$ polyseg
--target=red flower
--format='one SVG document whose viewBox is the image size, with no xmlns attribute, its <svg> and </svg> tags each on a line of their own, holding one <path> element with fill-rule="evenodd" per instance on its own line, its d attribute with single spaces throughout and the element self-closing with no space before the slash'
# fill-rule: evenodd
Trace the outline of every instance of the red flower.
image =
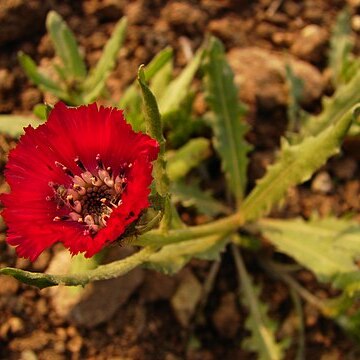
<svg viewBox="0 0 360 360">
<path fill-rule="evenodd" d="M 11 188 L 11 193 L 2 195 L 1 199 L 5 207 L 3 215 L 8 226 L 7 242 L 16 247 L 18 255 L 34 261 L 43 250 L 60 241 L 74 254 L 85 252 L 85 257 L 91 257 L 107 244 L 113 242 L 123 234 L 129 224 L 135 221 L 143 210 L 149 206 L 148 196 L 152 177 L 152 161 L 156 159 L 159 149 L 158 143 L 147 135 L 134 132 L 124 119 L 122 111 L 112 108 L 99 107 L 95 104 L 68 109 L 63 103 L 58 103 L 52 111 L 47 122 L 35 129 L 29 126 L 21 138 L 17 148 L 10 153 L 5 176 Z"/>
</svg>

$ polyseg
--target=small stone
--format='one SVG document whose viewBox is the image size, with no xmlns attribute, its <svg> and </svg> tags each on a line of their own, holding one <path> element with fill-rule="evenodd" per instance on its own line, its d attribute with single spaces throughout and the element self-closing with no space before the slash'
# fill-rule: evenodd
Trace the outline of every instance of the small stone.
<svg viewBox="0 0 360 360">
<path fill-rule="evenodd" d="M 67 347 L 70 352 L 75 353 L 79 352 L 81 350 L 83 343 L 83 341 L 81 337 L 80 336 L 76 336 L 69 340 L 68 344 L 67 342 Z"/>
<path fill-rule="evenodd" d="M 51 299 L 52 305 L 57 314 L 63 318 L 67 319 L 78 325 L 91 328 L 109 320 L 121 306 L 125 304 L 134 291 L 140 286 L 143 280 L 144 273 L 142 269 L 136 268 L 125 275 L 114 279 L 99 281 L 89 284 L 84 288 L 70 289 L 66 287 L 56 287 L 48 289 Z M 49 273 L 64 273 L 69 269 L 71 257 L 67 251 L 61 251 L 53 258 L 47 271 Z M 123 258 L 130 255 L 133 251 L 131 248 L 113 248 L 106 260 L 111 261 L 110 256 L 113 256 L 113 260 Z"/>
<path fill-rule="evenodd" d="M 200 283 L 190 270 L 188 271 L 185 269 L 182 274 L 183 275 L 180 283 L 174 295 L 171 300 L 171 304 L 174 311 L 175 315 L 179 322 L 184 328 L 188 326 L 196 308 L 196 307 L 200 300 L 202 292 L 202 287 Z"/>
<path fill-rule="evenodd" d="M 317 63 L 322 61 L 326 55 L 326 48 L 329 36 L 327 31 L 323 28 L 319 26 L 315 25 L 309 25 L 304 28 L 301 31 L 298 35 L 290 50 L 295 55 L 302 59 L 310 62 Z"/>
<path fill-rule="evenodd" d="M 302 105 L 309 105 L 319 98 L 322 94 L 323 90 L 323 80 L 320 72 L 313 66 L 306 62 L 299 60 L 294 57 L 288 55 L 286 56 L 256 47 L 247 47 L 243 48 L 234 48 L 228 52 L 228 59 L 235 75 L 235 81 L 241 90 L 239 96 L 245 102 L 251 105 L 256 105 L 261 108 L 266 110 L 273 109 L 279 106 L 286 106 L 288 99 L 288 89 L 286 81 L 286 64 L 290 64 L 296 76 L 303 80 L 304 86 L 303 96 L 301 101 Z"/>
<path fill-rule="evenodd" d="M 176 27 L 181 27 L 182 31 L 192 32 L 197 30 L 201 30 L 204 28 L 208 18 L 207 14 L 199 7 L 194 4 L 183 2 L 169 2 L 162 11 L 161 15 L 166 19 L 171 26 Z"/>
<path fill-rule="evenodd" d="M 246 40 L 246 35 L 244 31 L 244 21 L 237 17 L 233 16 L 228 16 L 223 18 L 218 19 L 218 18 L 211 20 L 208 25 L 208 31 L 214 35 L 218 37 L 224 41 L 230 42 L 231 44 L 240 45 L 244 44 Z"/>
<path fill-rule="evenodd" d="M 315 192 L 319 193 L 326 194 L 330 193 L 333 189 L 333 184 L 330 176 L 327 172 L 323 171 L 320 171 L 315 177 L 312 182 L 311 187 L 312 191 Z"/>
<path fill-rule="evenodd" d="M 351 21 L 352 29 L 357 32 L 360 32 L 360 15 L 356 15 L 352 17 Z"/>
</svg>

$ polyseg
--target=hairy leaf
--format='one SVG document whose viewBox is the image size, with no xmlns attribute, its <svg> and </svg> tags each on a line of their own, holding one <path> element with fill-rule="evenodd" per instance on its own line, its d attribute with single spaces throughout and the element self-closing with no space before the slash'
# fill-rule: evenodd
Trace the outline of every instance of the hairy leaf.
<svg viewBox="0 0 360 360">
<path fill-rule="evenodd" d="M 203 57 L 204 51 L 201 47 L 197 52 L 194 57 L 191 61 L 185 68 L 168 86 L 165 93 L 159 100 L 159 108 L 162 115 L 175 111 L 179 109 L 182 103 L 186 98 L 188 94 L 190 85 L 201 63 Z"/>
<path fill-rule="evenodd" d="M 85 78 L 86 74 L 86 69 L 85 64 L 79 53 L 78 46 L 74 36 L 72 32 L 60 15 L 54 11 L 50 11 L 47 16 L 46 22 L 46 26 L 54 46 L 56 53 L 62 60 L 66 75 L 70 78 L 79 79 Z"/>
<path fill-rule="evenodd" d="M 174 151 L 167 152 L 167 172 L 170 180 L 175 181 L 185 176 L 192 168 L 196 167 L 205 159 L 210 155 L 210 143 L 208 139 L 202 138 L 196 138 L 191 140 L 186 144 L 178 150 Z"/>
<path fill-rule="evenodd" d="M 154 163 L 153 171 L 156 190 L 161 197 L 166 197 L 168 194 L 168 190 L 169 182 L 166 171 L 166 162 L 164 158 L 165 148 L 165 140 L 163 134 L 162 124 L 157 102 L 154 96 L 145 81 L 145 76 L 143 66 L 140 66 L 138 74 L 138 81 L 140 86 L 143 102 L 143 110 L 147 133 L 152 137 L 158 141 L 160 149 L 158 159 Z"/>
<path fill-rule="evenodd" d="M 257 354 L 257 359 L 262 360 L 280 360 L 283 356 L 283 348 L 282 344 L 276 342 L 275 333 L 277 329 L 277 323 L 268 316 L 268 306 L 260 300 L 260 288 L 254 285 L 246 269 L 242 258 L 235 245 L 233 245 L 233 252 L 241 286 L 241 291 L 240 298 L 243 304 L 249 311 L 245 324 L 246 329 L 249 330 L 251 335 L 241 343 L 244 348 Z"/>
<path fill-rule="evenodd" d="M 17 138 L 21 136 L 24 132 L 24 128 L 30 125 L 35 128 L 43 123 L 44 121 L 30 117 L 15 115 L 0 115 L 0 132 L 8 135 L 12 137 Z"/>
<path fill-rule="evenodd" d="M 127 20 L 124 16 L 123 18 L 119 20 L 114 29 L 110 39 L 107 42 L 102 53 L 102 55 L 95 67 L 84 83 L 84 99 L 87 104 L 95 100 L 100 94 L 104 88 L 107 79 L 109 74 L 115 66 L 118 53 L 124 41 L 126 32 L 127 24 Z"/>
<path fill-rule="evenodd" d="M 18 58 L 21 66 L 31 81 L 40 88 L 40 90 L 47 92 L 51 92 L 53 94 L 57 97 L 66 101 L 70 100 L 69 99 L 67 93 L 53 81 L 48 77 L 41 72 L 37 67 L 35 62 L 27 55 L 22 52 L 18 52 Z"/>
<path fill-rule="evenodd" d="M 348 112 L 318 135 L 305 138 L 301 143 L 294 145 L 290 145 L 283 139 L 281 150 L 278 159 L 275 164 L 269 166 L 265 175 L 258 183 L 243 203 L 240 209 L 247 221 L 253 220 L 260 217 L 270 210 L 277 203 L 281 200 L 288 189 L 293 186 L 308 180 L 311 176 L 320 166 L 324 164 L 329 157 L 339 152 L 339 147 L 353 120 L 353 116 L 352 112 Z"/>
<path fill-rule="evenodd" d="M 244 137 L 247 131 L 247 127 L 242 118 L 245 112 L 243 107 L 238 98 L 238 92 L 234 82 L 232 71 L 226 59 L 223 46 L 219 40 L 212 38 L 208 55 L 208 60 L 205 67 L 206 73 L 206 82 L 207 100 L 214 114 L 211 118 L 211 123 L 214 133 L 214 144 L 221 158 L 223 167 L 230 190 L 232 191 L 239 207 L 242 200 L 246 185 L 248 159 L 247 155 L 251 148 L 246 141 Z"/>
<path fill-rule="evenodd" d="M 335 124 L 360 101 L 360 71 L 358 71 L 348 83 L 341 86 L 337 89 L 331 98 L 324 98 L 323 103 L 323 111 L 319 114 L 308 117 L 304 123 L 300 131 L 300 138 L 302 139 L 311 135 L 313 136 L 317 135 L 331 125 Z"/>
<path fill-rule="evenodd" d="M 171 189 L 172 199 L 175 203 L 180 202 L 183 206 L 188 207 L 194 206 L 199 213 L 207 215 L 211 217 L 216 216 L 220 214 L 230 214 L 230 209 L 220 202 L 213 198 L 209 192 L 206 192 L 199 188 L 199 186 L 195 184 L 186 184 L 182 182 L 173 182 L 171 185 Z"/>
<path fill-rule="evenodd" d="M 193 258 L 209 260 L 215 260 L 219 259 L 219 255 L 224 249 L 228 241 L 228 237 L 224 237 L 224 235 L 215 235 L 193 240 L 190 240 L 164 246 L 160 251 L 150 256 L 148 260 L 145 264 L 145 266 L 168 274 L 173 274 L 177 272 L 189 262 Z"/>
<path fill-rule="evenodd" d="M 295 260 L 315 273 L 319 280 L 324 281 L 331 281 L 335 279 L 337 275 L 350 273 L 357 270 L 354 260 L 360 256 L 360 226 L 355 221 L 332 218 L 318 219 L 318 218 L 307 221 L 300 219 L 286 220 L 264 219 L 259 222 L 264 235 L 281 251 L 294 258 Z"/>
</svg>

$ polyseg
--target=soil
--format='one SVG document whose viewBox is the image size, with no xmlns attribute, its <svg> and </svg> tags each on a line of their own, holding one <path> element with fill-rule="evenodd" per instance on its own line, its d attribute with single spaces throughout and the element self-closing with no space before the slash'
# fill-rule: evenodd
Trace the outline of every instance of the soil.
<svg viewBox="0 0 360 360">
<path fill-rule="evenodd" d="M 308 111 L 319 111 L 321 95 L 331 92 L 328 85 L 327 58 L 330 32 L 337 14 L 347 3 L 342 0 L 256 0 L 207 0 L 195 1 L 135 0 L 131 1 L 97 0 L 70 1 L 50 0 L 9 0 L 0 2 L 0 113 L 29 114 L 34 105 L 44 100 L 51 101 L 29 82 L 19 66 L 16 54 L 20 49 L 45 66 L 53 56 L 53 49 L 44 28 L 45 13 L 52 8 L 61 14 L 75 33 L 90 67 L 98 60 L 101 50 L 119 17 L 127 15 L 129 22 L 126 44 L 120 52 L 117 67 L 108 80 L 108 86 L 114 100 L 119 99 L 123 90 L 134 78 L 139 65 L 147 62 L 160 50 L 170 44 L 175 50 L 176 72 L 186 64 L 188 54 L 195 51 L 202 42 L 206 33 L 212 33 L 224 42 L 237 81 L 245 90 L 241 96 L 250 108 L 248 120 L 253 127 L 248 137 L 254 148 L 249 169 L 250 187 L 263 175 L 266 167 L 274 158 L 274 152 L 286 127 L 286 90 L 282 75 L 275 73 L 271 65 L 290 57 L 299 67 L 306 84 L 311 84 L 304 105 Z M 137 270 L 120 281 L 101 282 L 88 290 L 87 298 L 74 306 L 71 302 L 76 295 L 62 290 L 40 290 L 24 285 L 9 277 L 0 276 L 0 359 L 127 359 L 131 360 L 224 359 L 255 359 L 255 355 L 241 349 L 240 342 L 248 333 L 243 329 L 247 311 L 238 303 L 236 272 L 230 252 L 225 252 L 217 274 L 216 265 L 195 259 L 177 275 L 170 277 L 148 270 Z M 313 180 L 289 191 L 284 207 L 273 212 L 274 216 L 291 217 L 300 215 L 306 218 L 316 211 L 323 215 L 329 214 L 360 213 L 359 155 L 356 144 L 349 144 L 339 156 L 333 159 L 316 174 Z M 360 357 L 360 349 L 333 322 L 321 316 L 316 309 L 305 303 L 306 359 L 355 359 Z M 263 288 L 262 298 L 268 303 L 271 316 L 280 322 L 279 336 L 288 335 L 295 339 L 287 351 L 286 359 L 294 359 L 297 347 L 297 331 L 294 322 L 295 312 L 287 286 L 266 275 L 251 254 L 245 254 L 247 265 Z M 63 255 L 60 245 L 44 252 L 35 263 L 17 258 L 13 249 L 7 245 L 3 231 L 0 235 L 0 266 L 11 266 L 34 271 L 43 271 L 56 265 L 56 258 Z M 319 297 L 333 296 L 332 290 L 318 284 L 310 272 L 302 270 L 296 274 L 299 282 Z M 17 143 L 0 134 L 0 171 L 4 169 L 8 152 Z M 352 22 L 354 33 L 359 30 L 360 1 L 347 0 L 353 13 Z M 202 292 L 203 283 L 212 285 L 207 299 Z M 191 219 L 185 211 L 182 217 L 192 223 L 201 222 L 202 218 Z M 202 99 L 197 99 L 196 111 L 202 112 Z M 180 302 L 183 290 L 188 298 L 185 302 Z M 1 192 L 7 187 L 1 175 Z M 259 63 L 258 68 L 250 68 L 254 60 Z M 354 51 L 359 51 L 359 37 Z M 208 280 L 216 273 L 213 284 Z M 200 297 L 202 305 L 196 305 Z M 186 294 L 186 288 L 193 290 Z"/>
</svg>

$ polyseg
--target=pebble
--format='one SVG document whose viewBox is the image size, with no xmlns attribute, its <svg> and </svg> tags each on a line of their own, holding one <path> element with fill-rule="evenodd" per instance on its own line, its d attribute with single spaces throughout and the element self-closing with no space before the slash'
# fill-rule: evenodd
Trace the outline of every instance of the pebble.
<svg viewBox="0 0 360 360">
<path fill-rule="evenodd" d="M 311 184 L 311 188 L 313 192 L 321 193 L 322 194 L 326 194 L 330 193 L 333 189 L 333 183 L 331 178 L 328 172 L 322 171 L 321 170 L 314 178 Z"/>
<path fill-rule="evenodd" d="M 327 31 L 323 28 L 317 25 L 308 25 L 302 29 L 296 38 L 295 41 L 291 47 L 290 50 L 293 54 L 304 60 L 315 63 L 321 62 L 326 56 L 326 48 L 328 41 L 329 36 Z"/>
</svg>

